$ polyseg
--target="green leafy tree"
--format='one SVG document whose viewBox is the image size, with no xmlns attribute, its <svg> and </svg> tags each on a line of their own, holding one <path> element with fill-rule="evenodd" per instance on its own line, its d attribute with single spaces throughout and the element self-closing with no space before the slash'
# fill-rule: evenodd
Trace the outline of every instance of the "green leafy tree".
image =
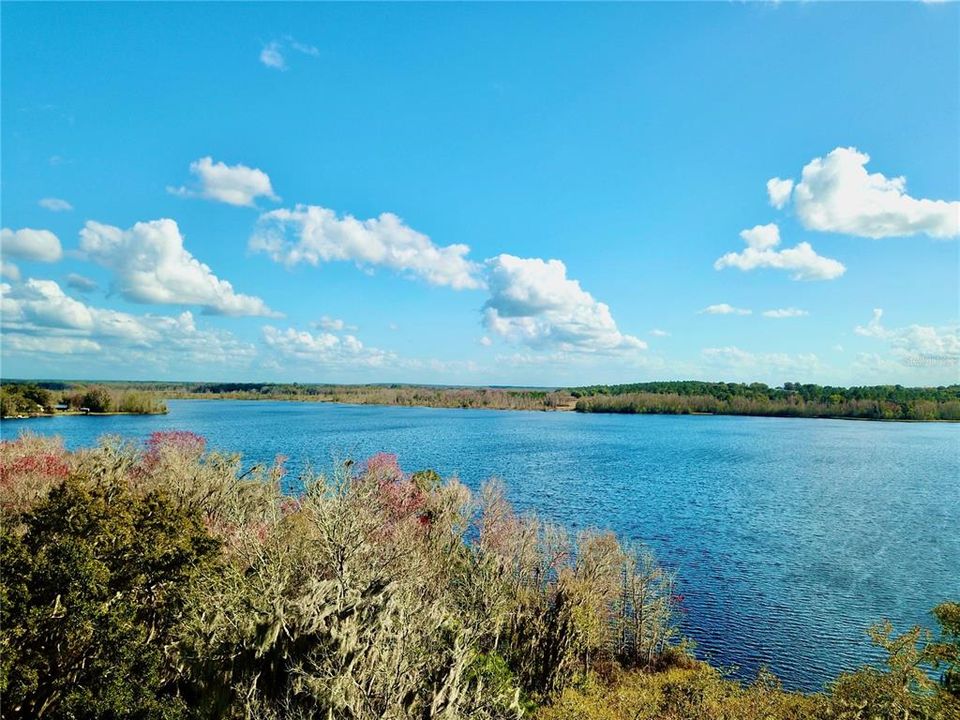
<svg viewBox="0 0 960 720">
<path fill-rule="evenodd" d="M 21 414 L 35 414 L 39 412 L 51 412 L 54 405 L 51 392 L 34 384 L 16 384 L 4 384 L 0 393 L 0 416 L 13 416 Z"/>
<path fill-rule="evenodd" d="M 176 678 L 165 660 L 165 649 L 198 577 L 217 551 L 218 543 L 206 532 L 199 516 L 176 509 L 161 491 L 137 495 L 122 481 L 87 481 L 72 477 L 53 489 L 45 500 L 10 523 L 6 517 L 0 535 L 0 558 L 4 569 L 0 592 L 2 602 L 0 686 L 4 718 L 173 718 L 183 715 L 184 705 L 177 700 Z"/>
<path fill-rule="evenodd" d="M 931 646 L 930 653 L 937 667 L 946 666 L 941 676 L 941 684 L 946 691 L 960 700 L 960 602 L 944 602 L 934 608 L 933 613 L 941 629 L 941 635 L 938 642 Z"/>
<path fill-rule="evenodd" d="M 86 407 L 92 412 L 110 412 L 113 408 L 112 398 L 108 390 L 102 387 L 94 387 L 89 389 L 81 395 L 79 402 L 81 407 Z"/>
<path fill-rule="evenodd" d="M 900 635 L 894 635 L 889 620 L 874 626 L 870 631 L 873 642 L 887 653 L 886 670 L 867 668 L 841 675 L 833 685 L 829 717 L 838 720 L 954 720 L 960 717 L 960 699 L 957 695 L 957 671 L 960 666 L 960 603 L 948 602 L 937 606 L 933 612 L 941 627 L 941 637 L 935 641 L 931 632 L 915 627 Z M 945 664 L 946 668 L 939 685 L 932 679 L 936 670 Z"/>
</svg>

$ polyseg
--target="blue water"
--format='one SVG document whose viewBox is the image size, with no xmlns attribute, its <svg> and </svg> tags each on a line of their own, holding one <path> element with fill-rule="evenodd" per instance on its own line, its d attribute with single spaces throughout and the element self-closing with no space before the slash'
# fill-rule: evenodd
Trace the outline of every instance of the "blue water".
<svg viewBox="0 0 960 720">
<path fill-rule="evenodd" d="M 864 631 L 874 621 L 889 617 L 900 630 L 916 624 L 933 625 L 928 609 L 942 600 L 960 598 L 960 425 L 706 416 L 640 416 L 359 406 L 304 403 L 220 401 L 170 401 L 167 416 L 66 417 L 3 422 L 0 430 L 7 439 L 24 430 L 63 436 L 69 447 L 91 446 L 102 433 L 143 439 L 156 430 L 187 429 L 206 436 L 211 446 L 241 452 L 247 461 L 270 461 L 278 452 L 290 457 L 291 475 L 308 464 L 323 469 L 335 458 L 364 458 L 380 450 L 397 453 L 404 469 L 434 468 L 475 488 L 489 477 L 503 478 L 514 505 L 574 529 L 597 525 L 651 545 L 663 563 L 676 569 L 684 598 L 683 630 L 697 642 L 699 655 L 751 677 L 764 664 L 792 688 L 817 689 L 839 672 L 877 658 Z"/>
</svg>

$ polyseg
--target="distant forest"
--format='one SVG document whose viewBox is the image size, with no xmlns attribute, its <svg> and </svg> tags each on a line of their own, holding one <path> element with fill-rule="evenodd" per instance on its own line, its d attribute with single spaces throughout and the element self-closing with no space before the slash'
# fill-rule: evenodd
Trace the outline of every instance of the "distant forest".
<svg viewBox="0 0 960 720">
<path fill-rule="evenodd" d="M 3 381 L 4 397 L 10 401 L 30 387 L 30 402 L 24 402 L 23 413 L 47 403 L 34 401 L 35 387 L 49 392 L 48 397 L 76 406 L 84 402 L 91 407 L 94 397 L 111 397 L 110 410 L 157 411 L 167 399 L 289 400 L 383 405 L 524 410 L 572 410 L 598 413 L 709 414 L 931 421 L 960 421 L 960 385 L 933 387 L 907 387 L 896 385 L 841 387 L 787 382 L 779 388 L 760 383 L 734 383 L 687 381 L 670 381 L 561 388 L 423 386 L 396 384 L 364 385 L 241 383 L 33 381 Z"/>
<path fill-rule="evenodd" d="M 898 385 L 862 386 L 847 388 L 812 384 L 786 383 L 781 387 L 771 387 L 761 383 L 716 383 L 692 381 L 670 381 L 616 385 L 598 385 L 571 389 L 570 393 L 577 398 L 576 411 L 583 412 L 680 414 L 694 413 L 802 417 L 837 417 L 882 420 L 960 420 L 960 385 L 912 388 Z"/>
</svg>

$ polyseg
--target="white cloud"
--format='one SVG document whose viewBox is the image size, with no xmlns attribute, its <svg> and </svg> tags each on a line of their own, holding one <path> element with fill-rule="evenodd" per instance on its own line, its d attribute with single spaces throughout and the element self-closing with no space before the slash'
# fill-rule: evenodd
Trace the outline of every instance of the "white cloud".
<svg viewBox="0 0 960 720">
<path fill-rule="evenodd" d="M 286 70 L 287 68 L 285 60 L 282 54 L 280 43 L 273 41 L 263 47 L 259 56 L 260 62 L 267 67 L 280 70 Z"/>
<path fill-rule="evenodd" d="M 286 39 L 290 46 L 295 50 L 301 53 L 314 57 L 318 57 L 320 53 L 318 48 L 314 46 L 298 42 L 288 35 Z"/>
<path fill-rule="evenodd" d="M 881 322 L 884 310 L 880 308 L 874 308 L 871 319 L 866 326 L 856 326 L 854 329 L 855 333 L 862 336 L 880 338 L 885 338 L 890 337 L 891 332 L 882 326 Z"/>
<path fill-rule="evenodd" d="M 813 353 L 791 355 L 786 353 L 753 353 L 733 346 L 714 348 L 706 348 L 701 351 L 702 358 L 709 365 L 730 372 L 734 376 L 755 380 L 759 377 L 771 377 L 772 372 L 781 380 L 785 380 L 788 374 L 808 376 L 821 370 L 822 366 L 818 357 Z"/>
<path fill-rule="evenodd" d="M 25 228 L 14 231 L 8 228 L 3 228 L 0 232 L 0 251 L 3 255 L 28 260 L 44 262 L 53 262 L 59 260 L 62 256 L 62 250 L 60 242 L 57 236 L 48 230 Z"/>
<path fill-rule="evenodd" d="M 93 324 L 92 316 L 86 306 L 65 296 L 55 282 L 29 279 L 22 287 L 14 291 L 10 285 L 5 284 L 1 286 L 3 290 L 3 314 L 4 330 L 11 323 L 32 323 L 47 327 L 90 329 Z"/>
<path fill-rule="evenodd" d="M 485 270 L 490 296 L 484 307 L 484 323 L 488 331 L 534 348 L 549 348 L 562 351 L 601 352 L 629 352 L 646 348 L 646 343 L 619 331 L 606 304 L 598 301 L 580 287 L 579 282 L 567 278 L 565 264 L 559 260 L 544 260 L 537 258 L 523 258 L 502 254 L 486 261 Z"/>
<path fill-rule="evenodd" d="M 284 358 L 308 362 L 312 365 L 382 366 L 389 361 L 396 360 L 394 355 L 375 348 L 368 348 L 358 339 L 351 334 L 339 335 L 328 332 L 313 333 L 292 328 L 280 329 L 268 325 L 263 328 L 263 338 L 266 346 Z"/>
<path fill-rule="evenodd" d="M 288 69 L 285 54 L 290 50 L 314 57 L 320 56 L 319 49 L 311 45 L 299 42 L 288 34 L 281 40 L 272 40 L 263 47 L 259 56 L 260 62 L 268 68 L 284 71 Z"/>
<path fill-rule="evenodd" d="M 740 253 L 731 252 L 724 255 L 714 263 L 715 269 L 720 270 L 729 267 L 735 267 L 747 272 L 757 268 L 770 268 L 793 271 L 792 280 L 828 280 L 840 277 L 847 269 L 839 261 L 818 255 L 807 242 L 802 242 L 794 247 L 781 250 L 774 249 L 780 242 L 779 227 L 775 224 L 767 224 L 744 230 L 739 234 L 748 247 Z"/>
<path fill-rule="evenodd" d="M 768 224 L 766 225 L 758 225 L 752 228 L 741 231 L 740 236 L 747 244 L 749 248 L 760 250 L 768 250 L 777 246 L 780 242 L 779 227 L 775 224 Z"/>
<path fill-rule="evenodd" d="M 657 337 L 666 337 L 671 336 L 669 332 L 659 329 L 654 329 L 650 331 L 650 335 Z"/>
<path fill-rule="evenodd" d="M 767 190 L 770 204 L 777 209 L 781 209 L 789 200 L 794 184 L 793 179 L 783 179 L 775 177 L 767 181 Z"/>
<path fill-rule="evenodd" d="M 922 232 L 934 238 L 950 238 L 960 235 L 960 201 L 917 199 L 907 194 L 905 177 L 889 178 L 880 173 L 868 173 L 865 166 L 871 157 L 852 147 L 837 147 L 824 158 L 815 158 L 803 168 L 801 181 L 793 191 L 797 215 L 805 227 L 813 230 L 844 233 L 873 238 L 914 235 Z"/>
<path fill-rule="evenodd" d="M 278 316 L 260 298 L 236 293 L 230 283 L 215 276 L 209 267 L 195 258 L 183 247 L 183 240 L 176 222 L 169 218 L 146 222 L 140 222 L 126 230 L 88 220 L 81 234 L 81 248 L 92 260 L 113 271 L 115 288 L 127 299 L 138 303 L 196 305 L 204 307 L 208 313 L 235 316 Z"/>
<path fill-rule="evenodd" d="M 40 206 L 53 212 L 73 211 L 73 206 L 65 200 L 57 198 L 47 197 L 49 198 L 43 198 L 37 202 Z"/>
<path fill-rule="evenodd" d="M 733 314 L 740 315 L 748 315 L 752 314 L 752 310 L 748 309 L 740 308 L 735 307 L 727 303 L 722 303 L 718 304 L 710 305 L 699 311 L 700 314 L 723 315 Z"/>
<path fill-rule="evenodd" d="M 324 315 L 314 325 L 314 326 L 326 331 L 342 331 L 348 327 L 344 320 L 331 317 Z"/>
<path fill-rule="evenodd" d="M 294 209 L 279 209 L 263 214 L 249 243 L 251 250 L 267 253 L 273 260 L 291 266 L 301 262 L 317 265 L 322 262 L 351 261 L 362 267 L 382 266 L 419 277 L 434 285 L 448 286 L 456 289 L 479 288 L 481 284 L 476 275 L 477 266 L 466 258 L 470 248 L 462 243 L 438 247 L 428 236 L 412 229 L 393 213 L 384 213 L 375 218 L 359 220 L 350 215 L 340 217 L 332 210 L 318 206 L 297 205 Z"/>
<path fill-rule="evenodd" d="M 883 309 L 875 308 L 871 319 L 866 326 L 856 326 L 854 330 L 857 335 L 886 340 L 898 351 L 912 355 L 922 354 L 931 355 L 940 355 L 952 359 L 956 363 L 960 358 L 960 337 L 957 325 L 938 327 L 913 324 L 900 328 L 888 328 L 882 325 Z"/>
<path fill-rule="evenodd" d="M 31 355 L 41 354 L 50 355 L 67 355 L 100 353 L 103 349 L 99 343 L 85 338 L 53 337 L 44 337 L 28 335 L 17 333 L 7 333 L 4 338 L 3 353 L 8 355 L 12 353 Z"/>
<path fill-rule="evenodd" d="M 479 341 L 482 346 L 487 347 L 491 346 L 493 343 L 492 339 L 488 336 L 482 336 Z"/>
<path fill-rule="evenodd" d="M 765 317 L 778 319 L 787 318 L 792 318 L 805 316 L 809 315 L 808 311 L 791 307 L 789 308 L 776 309 L 766 310 L 761 314 Z"/>
<path fill-rule="evenodd" d="M 97 282 L 80 274 L 74 273 L 69 273 L 66 279 L 67 286 L 81 292 L 92 292 L 98 288 Z"/>
<path fill-rule="evenodd" d="M 209 155 L 191 163 L 190 172 L 199 180 L 199 189 L 195 190 L 185 187 L 167 187 L 169 193 L 189 197 L 197 196 L 237 206 L 253 206 L 256 198 L 263 197 L 273 200 L 280 200 L 273 190 L 269 176 L 261 170 L 240 164 L 229 166 L 222 162 L 215 162 Z"/>
<path fill-rule="evenodd" d="M 236 340 L 229 332 L 199 330 L 190 311 L 173 317 L 153 315 L 137 316 L 114 310 L 90 306 L 67 295 L 55 281 L 30 278 L 16 289 L 5 283 L 0 288 L 2 295 L 3 353 L 58 355 L 95 352 L 113 363 L 133 362 L 153 367 L 174 363 L 181 367 L 186 363 L 238 364 L 247 361 L 256 353 L 253 346 Z"/>
<path fill-rule="evenodd" d="M 882 323 L 883 309 L 875 308 L 870 322 L 863 326 L 856 326 L 853 331 L 860 336 L 885 341 L 890 348 L 893 360 L 903 366 L 930 370 L 943 369 L 953 373 L 950 377 L 949 382 L 957 382 L 960 378 L 960 328 L 957 324 L 940 327 L 920 325 L 915 324 L 899 328 L 887 328 Z"/>
<path fill-rule="evenodd" d="M 13 281 L 19 281 L 20 277 L 21 277 L 19 268 L 13 263 L 4 260 L 0 260 L 0 277 Z"/>
</svg>

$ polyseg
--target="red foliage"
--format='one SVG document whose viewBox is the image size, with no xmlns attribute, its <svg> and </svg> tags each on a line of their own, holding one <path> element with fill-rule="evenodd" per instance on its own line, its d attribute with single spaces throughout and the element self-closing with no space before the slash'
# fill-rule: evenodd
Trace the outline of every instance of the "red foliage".
<svg viewBox="0 0 960 720">
<path fill-rule="evenodd" d="M 69 474 L 69 466 L 63 456 L 51 453 L 36 453 L 29 455 L 24 455 L 8 459 L 5 457 L 0 467 L 0 479 L 6 484 L 18 475 L 37 474 L 56 479 L 65 479 Z"/>
<path fill-rule="evenodd" d="M 384 452 L 379 452 L 370 457 L 364 465 L 364 474 L 369 477 L 372 477 L 382 482 L 399 480 L 403 477 L 403 473 L 399 466 L 397 455 Z"/>
<path fill-rule="evenodd" d="M 143 455 L 142 463 L 136 472 L 151 472 L 156 469 L 162 458 L 166 455 L 170 454 L 193 460 L 199 459 L 206 447 L 206 442 L 205 438 L 195 433 L 187 431 L 158 431 L 151 433 L 146 443 L 147 452 Z"/>
<path fill-rule="evenodd" d="M 265 542 L 269 534 L 269 529 L 266 523 L 262 522 L 257 522 L 252 527 L 257 538 L 261 543 Z"/>
<path fill-rule="evenodd" d="M 424 511 L 428 498 L 427 494 L 413 483 L 400 467 L 395 454 L 381 452 L 374 455 L 364 463 L 363 478 L 377 483 L 380 495 L 391 525 L 414 516 L 420 527 L 428 527 L 431 523 L 429 513 Z"/>
<path fill-rule="evenodd" d="M 147 455 L 156 454 L 165 449 L 175 450 L 190 456 L 198 456 L 204 452 L 206 445 L 205 438 L 195 433 L 187 431 L 158 431 L 151 433 L 147 441 Z"/>
<path fill-rule="evenodd" d="M 279 508 L 281 515 L 285 517 L 301 510 L 301 503 L 299 499 L 287 496 L 281 499 Z"/>
<path fill-rule="evenodd" d="M 286 476 L 287 472 L 286 463 L 289 459 L 288 456 L 281 454 L 277 454 L 275 457 L 274 464 L 271 470 L 271 477 L 276 480 L 279 480 Z"/>
<path fill-rule="evenodd" d="M 395 520 L 399 520 L 419 512 L 426 503 L 426 496 L 421 490 L 408 480 L 401 478 L 400 480 L 389 482 L 381 482 L 380 487 L 381 497 L 391 518 Z"/>
</svg>

